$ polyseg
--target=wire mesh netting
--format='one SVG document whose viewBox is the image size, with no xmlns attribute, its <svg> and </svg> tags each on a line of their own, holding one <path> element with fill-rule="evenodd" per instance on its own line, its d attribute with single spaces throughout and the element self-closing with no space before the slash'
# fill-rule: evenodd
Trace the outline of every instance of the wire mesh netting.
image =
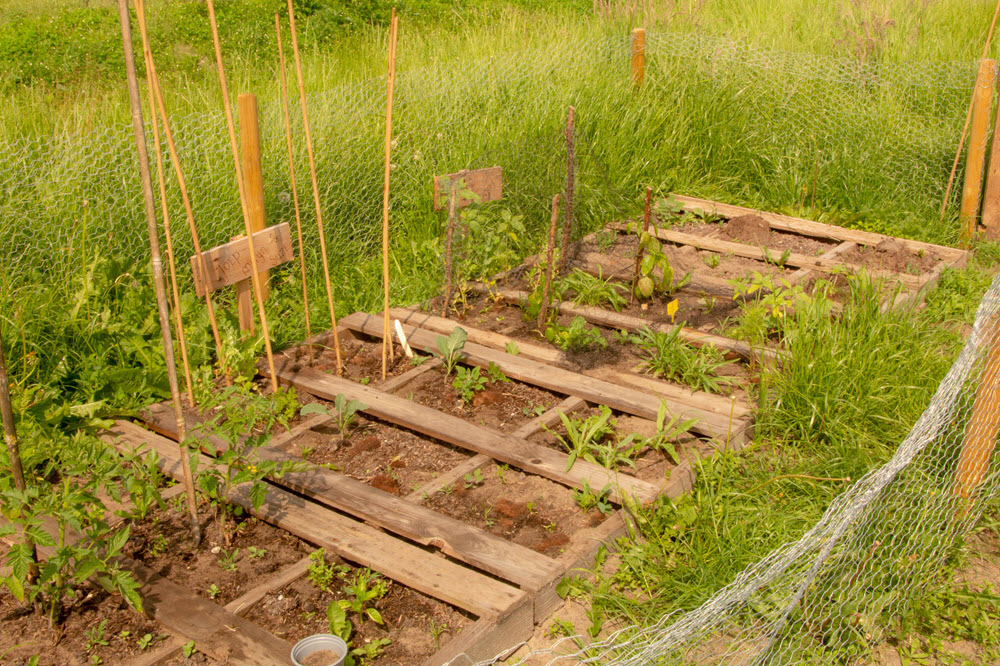
<svg viewBox="0 0 1000 666">
<path fill-rule="evenodd" d="M 1000 493 L 995 447 L 1000 429 L 1000 282 L 998 277 L 982 300 L 971 335 L 925 411 L 888 463 L 864 476 L 831 503 L 821 519 L 798 540 L 782 546 L 746 570 L 694 611 L 668 615 L 652 626 L 624 628 L 609 638 L 580 649 L 576 637 L 563 639 L 548 648 L 517 655 L 517 663 L 584 663 L 645 666 L 651 664 L 739 664 L 847 663 L 864 656 L 891 631 L 892 622 L 921 591 L 946 559 L 955 541 L 973 528 L 984 510 Z M 469 664 L 469 659 L 457 658 L 452 664 Z"/>
</svg>

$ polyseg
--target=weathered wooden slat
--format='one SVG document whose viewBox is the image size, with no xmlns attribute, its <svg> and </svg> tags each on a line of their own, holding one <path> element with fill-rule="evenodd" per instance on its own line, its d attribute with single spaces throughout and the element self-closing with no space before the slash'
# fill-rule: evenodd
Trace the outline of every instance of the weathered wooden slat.
<svg viewBox="0 0 1000 666">
<path fill-rule="evenodd" d="M 876 245 L 884 240 L 891 239 L 901 243 L 915 253 L 924 250 L 950 260 L 962 260 L 968 253 L 963 250 L 907 239 L 898 238 L 870 232 L 850 229 L 783 215 L 681 195 L 673 194 L 673 198 L 680 203 L 685 211 L 696 211 L 713 212 L 729 218 L 749 214 L 756 215 L 767 221 L 772 229 L 800 234 L 811 237 L 854 242 L 860 245 Z"/>
<path fill-rule="evenodd" d="M 494 362 L 509 377 L 551 390 L 575 396 L 644 418 L 655 419 L 662 399 L 666 401 L 672 415 L 685 418 L 698 418 L 693 431 L 712 437 L 724 438 L 732 434 L 731 414 L 734 419 L 742 419 L 750 411 L 745 407 L 738 407 L 731 412 L 732 406 L 730 401 L 706 394 L 697 394 L 673 387 L 669 396 L 658 396 L 527 358 L 531 354 L 548 359 L 551 354 L 559 355 L 554 349 L 517 341 L 522 352 L 516 357 L 501 351 L 509 338 L 500 334 L 478 331 L 497 345 L 496 349 L 479 344 L 467 342 L 462 352 L 462 362 L 484 367 Z M 421 329 L 409 323 L 405 326 L 411 345 L 428 350 L 435 349 L 438 334 L 423 329 L 425 322 L 433 321 L 432 316 L 420 313 Z M 363 313 L 355 313 L 343 319 L 343 325 L 376 338 L 381 332 L 374 317 Z M 444 319 L 448 332 L 458 324 Z M 702 395 L 709 398 L 702 403 Z M 472 335 L 472 328 L 465 328 Z"/>
<path fill-rule="evenodd" d="M 840 256 L 852 250 L 858 246 L 856 242 L 846 241 L 839 244 L 818 257 L 820 259 L 826 261 L 834 261 Z M 813 273 L 813 270 L 806 268 L 800 268 L 794 272 L 787 278 L 790 283 L 796 284 L 806 278 Z"/>
<path fill-rule="evenodd" d="M 214 291 L 251 277 L 252 273 L 249 248 L 249 244 L 246 238 L 241 238 L 202 252 L 207 274 L 207 283 L 209 291 Z M 290 230 L 288 223 L 282 223 L 264 229 L 253 234 L 254 246 L 258 269 L 262 271 L 276 267 L 293 259 Z M 197 296 L 203 296 L 206 282 L 200 274 L 198 256 L 194 255 L 190 259 Z"/>
<path fill-rule="evenodd" d="M 525 598 L 519 605 L 512 607 L 508 613 L 499 617 L 481 618 L 470 627 L 465 628 L 462 632 L 433 655 L 424 661 L 420 666 L 464 666 L 487 661 L 528 639 L 534 631 L 535 611 L 530 599 Z"/>
<path fill-rule="evenodd" d="M 552 449 L 475 425 L 463 419 L 414 403 L 403 398 L 308 368 L 297 369 L 290 364 L 284 364 L 277 369 L 279 381 L 328 400 L 341 393 L 347 397 L 357 399 L 369 406 L 365 412 L 440 440 L 493 458 L 575 488 L 582 488 L 585 481 L 592 489 L 612 485 L 614 501 L 621 502 L 621 494 L 634 497 L 642 503 L 654 500 L 658 489 L 652 484 L 579 460 L 567 471 L 567 455 Z"/>
<path fill-rule="evenodd" d="M 634 269 L 634 262 L 626 258 L 592 252 L 581 252 L 575 258 L 569 267 L 603 279 L 614 278 L 631 282 Z M 713 295 L 731 299 L 734 294 L 734 287 L 724 280 L 704 275 L 692 274 L 687 285 L 680 290 L 684 292 Z M 657 267 L 653 273 L 659 277 L 663 274 Z M 675 274 L 675 280 L 679 280 L 683 274 Z"/>
<path fill-rule="evenodd" d="M 289 472 L 271 482 L 422 544 L 439 548 L 446 554 L 532 591 L 539 589 L 555 569 L 551 559 L 528 548 L 505 540 L 486 531 L 421 505 L 416 505 L 357 480 L 329 469 L 317 467 L 304 471 Z M 172 412 L 162 403 L 149 409 L 143 416 L 154 430 L 174 439 L 177 435 Z M 281 463 L 307 463 L 303 459 L 271 447 L 261 447 L 255 452 L 261 459 Z M 189 417 L 187 431 L 195 435 L 204 425 Z M 210 437 L 212 445 L 218 449 L 227 446 L 224 441 Z"/>
<path fill-rule="evenodd" d="M 233 488 L 229 500 L 261 519 L 277 526 L 315 545 L 323 547 L 350 561 L 370 568 L 414 589 L 480 616 L 499 616 L 517 603 L 524 593 L 511 586 L 444 559 L 415 546 L 388 535 L 375 528 L 346 517 L 277 487 L 269 486 L 265 504 L 258 510 L 253 509 L 247 484 Z M 182 472 L 178 458 L 176 443 L 129 422 L 120 420 L 102 434 L 102 438 L 111 445 L 126 451 L 137 447 L 158 452 L 160 470 L 173 478 L 179 478 Z M 215 464 L 209 457 L 200 454 L 198 464 L 204 468 Z"/>
</svg>

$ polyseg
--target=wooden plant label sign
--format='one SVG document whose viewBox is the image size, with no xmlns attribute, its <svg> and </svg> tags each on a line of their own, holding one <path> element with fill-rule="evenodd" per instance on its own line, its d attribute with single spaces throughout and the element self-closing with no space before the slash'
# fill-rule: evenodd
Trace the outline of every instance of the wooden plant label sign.
<svg viewBox="0 0 1000 666">
<path fill-rule="evenodd" d="M 202 252 L 207 274 L 207 280 L 203 280 L 199 270 L 200 266 L 197 255 L 193 255 L 190 259 L 197 295 L 203 297 L 206 281 L 210 292 L 252 277 L 252 273 L 249 249 L 249 244 L 246 238 L 241 238 Z M 289 223 L 284 223 L 268 227 L 253 234 L 254 246 L 258 271 L 262 272 L 276 267 L 294 258 Z"/>
<path fill-rule="evenodd" d="M 481 203 L 498 200 L 502 197 L 502 170 L 501 166 L 472 170 L 467 170 L 443 176 L 434 176 L 434 210 L 445 210 L 448 206 L 448 198 L 453 182 L 462 181 L 464 189 L 472 191 L 478 196 Z M 476 201 L 459 196 L 455 207 L 460 208 L 468 206 Z"/>
</svg>

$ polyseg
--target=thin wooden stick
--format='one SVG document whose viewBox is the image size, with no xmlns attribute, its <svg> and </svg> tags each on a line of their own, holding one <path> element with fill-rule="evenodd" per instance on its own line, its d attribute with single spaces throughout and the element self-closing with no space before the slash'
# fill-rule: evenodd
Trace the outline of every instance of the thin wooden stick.
<svg viewBox="0 0 1000 666">
<path fill-rule="evenodd" d="M 266 313 L 264 307 L 262 286 L 258 268 L 253 236 L 253 231 L 247 208 L 247 197 L 242 173 L 239 149 L 227 87 L 213 0 L 207 0 L 208 11 L 224 108 L 232 153 L 250 259 L 252 272 L 251 279 L 261 325 L 268 365 L 271 376 L 272 391 L 277 392 L 279 387 L 273 356 Z"/>
<path fill-rule="evenodd" d="M 290 180 L 295 214 L 297 235 L 299 248 L 299 259 L 304 307 L 307 345 L 310 364 L 315 362 L 312 338 L 308 299 L 307 280 L 300 212 L 293 156 L 293 149 L 285 63 L 283 50 L 279 16 L 275 12 L 275 20 L 280 68 L 280 75 L 287 150 L 290 174 Z"/>
<path fill-rule="evenodd" d="M 559 267 L 560 272 L 564 273 L 569 259 L 569 249 L 572 233 L 573 207 L 575 184 L 575 148 L 574 121 L 575 109 L 571 105 L 568 110 L 567 126 L 565 132 L 567 143 L 567 184 L 565 206 L 565 217 L 562 234 Z"/>
<path fill-rule="evenodd" d="M 193 407 L 195 403 L 193 392 L 192 378 L 187 350 L 186 337 L 183 326 L 180 299 L 176 276 L 177 272 L 170 227 L 159 125 L 156 108 L 154 88 L 150 66 L 151 57 L 144 57 L 147 82 L 147 92 L 150 106 L 156 159 L 157 180 L 159 189 L 160 203 L 167 252 L 169 284 L 173 305 L 174 321 L 177 331 L 177 337 L 180 348 L 186 388 L 189 406 Z M 144 53 L 149 52 L 149 47 L 144 20 L 140 22 Z"/>
<path fill-rule="evenodd" d="M 144 54 L 151 77 L 148 83 L 152 86 L 167 142 L 172 164 L 182 198 L 193 246 L 198 263 L 200 275 L 206 277 L 207 273 L 196 226 L 183 172 L 160 88 L 155 62 L 149 49 L 148 50 L 148 38 L 144 43 Z M 210 291 L 206 288 L 204 297 L 220 367 L 226 368 L 226 360 L 214 308 L 214 303 Z M 144 32 L 146 26 L 143 0 L 136 0 L 136 11 L 140 32 Z"/>
<path fill-rule="evenodd" d="M 641 244 L 636 248 L 636 252 L 632 283 L 631 288 L 630 302 L 634 302 L 636 297 L 635 292 L 637 283 L 639 278 L 641 263 L 643 255 L 643 248 Z M 652 192 L 652 188 L 647 186 L 642 231 L 644 233 L 648 232 L 650 221 Z M 643 235 L 638 236 L 640 243 Z"/>
<path fill-rule="evenodd" d="M 382 361 L 382 378 L 386 379 L 387 369 L 387 357 L 392 358 L 394 354 L 390 332 L 389 301 L 389 195 L 391 161 L 392 120 L 394 85 L 396 62 L 396 49 L 398 26 L 398 20 L 392 8 L 389 44 L 387 86 L 387 99 L 385 129 L 383 203 L 382 249 L 383 253 L 383 338 Z"/>
<path fill-rule="evenodd" d="M 550 286 L 553 276 L 553 269 L 554 251 L 556 231 L 558 222 L 558 209 L 559 195 L 554 195 L 552 203 L 552 211 L 547 256 L 546 269 L 544 278 L 542 299 L 540 305 L 538 319 L 538 329 L 543 332 L 547 315 L 550 291 Z"/>
<path fill-rule="evenodd" d="M 442 317 L 447 317 L 451 299 L 453 263 L 453 243 L 456 220 L 456 200 L 458 192 L 457 182 L 453 181 L 451 184 L 446 235 L 445 262 L 445 281 L 444 298 L 442 308 Z"/>
<path fill-rule="evenodd" d="M 168 380 L 178 429 L 178 444 L 182 460 L 187 460 L 186 427 L 178 385 L 166 291 L 163 272 L 148 156 L 146 149 L 144 126 L 132 45 L 132 37 L 127 0 L 117 0 L 122 35 L 132 119 L 143 192 L 144 205 L 150 248 L 156 298 Z M 189 464 L 182 465 L 187 503 L 194 541 L 200 544 L 201 536 L 192 472 Z M 142 0 L 136 0 L 137 14 L 142 6 Z"/>
<path fill-rule="evenodd" d="M 331 319 L 331 329 L 333 334 L 338 376 L 343 374 L 340 343 L 331 282 L 324 227 L 322 219 L 319 190 L 311 132 L 307 108 L 307 104 L 295 23 L 293 4 L 292 0 L 287 0 L 290 28 L 303 123 L 317 223 L 328 308 Z"/>
<path fill-rule="evenodd" d="M 974 86 L 968 107 L 965 121 L 949 178 L 941 208 L 939 222 L 943 224 L 951 190 L 953 185 L 961 155 L 972 119 L 976 96 L 975 92 L 977 86 Z M 1000 14 L 1000 0 L 998 0 L 995 9 L 980 60 L 985 59 L 988 54 L 997 21 Z"/>
</svg>

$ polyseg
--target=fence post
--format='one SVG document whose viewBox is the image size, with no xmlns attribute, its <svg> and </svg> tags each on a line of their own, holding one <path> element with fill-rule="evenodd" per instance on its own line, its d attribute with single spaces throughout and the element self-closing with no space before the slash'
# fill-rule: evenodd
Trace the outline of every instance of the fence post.
<svg viewBox="0 0 1000 666">
<path fill-rule="evenodd" d="M 960 225 L 962 238 L 973 238 L 976 228 L 976 221 L 980 199 L 989 129 L 989 119 L 992 107 L 994 83 L 996 76 L 996 62 L 991 59 L 983 59 L 980 63 L 973 96 L 973 109 L 964 183 L 960 211 Z"/>
<path fill-rule="evenodd" d="M 966 501 L 971 500 L 975 492 L 987 472 L 990 458 L 994 450 L 1000 428 L 1000 319 L 995 316 L 987 328 L 991 333 L 983 345 L 989 345 L 987 357 L 979 378 L 977 393 L 969 420 L 966 425 L 959 458 L 956 468 L 954 494 Z"/>
<path fill-rule="evenodd" d="M 636 28 L 632 30 L 631 47 L 631 78 L 636 88 L 640 88 L 643 84 L 645 68 L 645 46 L 646 40 L 644 28 Z"/>
<path fill-rule="evenodd" d="M 238 96 L 238 112 L 240 128 L 240 141 L 242 168 L 247 202 L 247 213 L 250 220 L 251 229 L 255 233 L 264 229 L 266 225 L 264 205 L 264 196 L 261 165 L 257 99 L 254 94 L 245 93 Z M 259 272 L 262 299 L 267 299 L 269 292 L 268 283 L 269 271 Z"/>
<path fill-rule="evenodd" d="M 984 225 L 986 238 L 992 240 L 1000 239 L 1000 139 L 1000 114 L 997 114 L 994 126 L 986 183 L 983 196 L 982 223 Z"/>
</svg>

